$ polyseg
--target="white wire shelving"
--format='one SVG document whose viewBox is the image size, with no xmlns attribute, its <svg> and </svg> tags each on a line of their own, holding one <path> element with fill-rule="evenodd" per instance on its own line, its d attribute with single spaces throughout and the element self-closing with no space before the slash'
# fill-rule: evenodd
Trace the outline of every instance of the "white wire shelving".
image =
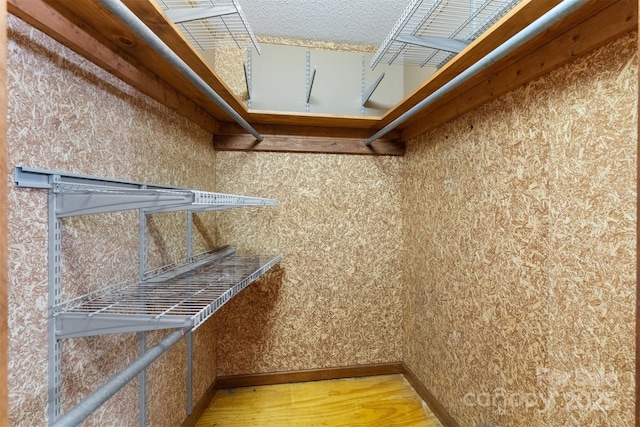
<svg viewBox="0 0 640 427">
<path fill-rule="evenodd" d="M 157 4 L 162 8 L 164 12 L 178 27 L 187 40 L 199 50 L 215 49 L 221 47 L 231 47 L 244 48 L 252 44 L 260 54 L 260 47 L 239 3 L 235 0 L 216 1 L 212 0 L 156 0 Z"/>
<path fill-rule="evenodd" d="M 213 253 L 200 261 L 173 272 L 166 273 L 140 282 L 123 286 L 116 285 L 107 289 L 82 296 L 55 307 L 53 316 L 56 320 L 59 338 L 67 338 L 115 333 L 147 331 L 157 329 L 182 328 L 193 331 L 203 323 L 228 301 L 280 261 L 281 255 L 274 256 L 256 255 L 239 255 L 231 247 Z"/>
<path fill-rule="evenodd" d="M 48 189 L 48 362 L 49 380 L 48 415 L 50 425 L 71 423 L 75 425 L 118 390 L 130 380 L 129 369 L 140 373 L 140 424 L 144 426 L 146 418 L 146 388 L 144 368 L 175 343 L 175 339 L 165 339 L 152 350 L 154 357 L 147 357 L 146 331 L 174 328 L 187 338 L 187 414 L 192 411 L 192 344 L 191 333 L 210 317 L 223 305 L 280 261 L 282 255 L 238 255 L 236 250 L 227 246 L 202 254 L 193 256 L 193 213 L 197 212 L 253 206 L 276 206 L 278 201 L 272 199 L 224 194 L 139 182 L 22 167 L 15 167 L 14 182 L 19 187 Z M 138 282 L 105 286 L 98 290 L 66 301 L 62 301 L 62 231 L 64 218 L 83 215 L 91 215 L 133 209 L 139 210 L 139 267 Z M 138 332 L 140 357 L 108 382 L 66 414 L 62 415 L 62 344 L 65 339 L 127 332 Z M 152 270 L 147 269 L 147 215 L 179 210 L 186 211 L 186 255 L 184 261 Z"/>
<path fill-rule="evenodd" d="M 371 69 L 375 68 L 380 63 L 408 65 L 423 67 L 440 67 L 482 34 L 520 2 L 520 0 L 412 0 L 404 11 L 371 60 Z"/>
<path fill-rule="evenodd" d="M 61 218 L 134 209 L 145 209 L 145 213 L 157 213 L 184 210 L 199 212 L 253 206 L 275 206 L 278 202 L 273 199 L 226 194 L 150 184 L 122 181 L 68 174 L 61 174 L 65 178 L 51 183 L 46 182 L 45 176 L 56 176 L 57 172 L 25 168 L 16 168 L 16 181 L 19 185 L 50 189 L 56 196 L 56 217 Z"/>
</svg>

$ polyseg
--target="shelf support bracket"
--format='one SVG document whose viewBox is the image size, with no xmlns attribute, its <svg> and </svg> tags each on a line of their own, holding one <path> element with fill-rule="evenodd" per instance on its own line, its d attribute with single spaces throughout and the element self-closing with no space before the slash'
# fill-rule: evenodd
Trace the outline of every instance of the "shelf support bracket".
<svg viewBox="0 0 640 427">
<path fill-rule="evenodd" d="M 310 102 L 311 93 L 313 88 L 313 84 L 315 79 L 317 68 L 318 67 L 314 66 L 314 69 L 311 75 L 307 90 L 306 99 L 306 103 L 309 104 Z"/>
<path fill-rule="evenodd" d="M 368 102 L 370 98 L 381 82 L 385 76 L 385 75 L 384 71 L 362 96 L 362 103 L 361 105 L 363 106 Z"/>
<path fill-rule="evenodd" d="M 179 8 L 169 9 L 163 11 L 175 24 L 193 21 L 234 14 L 238 12 L 234 6 L 213 6 L 211 7 Z"/>
<path fill-rule="evenodd" d="M 396 41 L 404 43 L 416 45 L 428 48 L 450 52 L 454 53 L 458 53 L 465 49 L 470 43 L 470 41 L 454 39 L 434 37 L 423 37 L 408 35 L 399 35 L 396 39 Z"/>
<path fill-rule="evenodd" d="M 305 103 L 306 107 L 305 111 L 310 113 L 310 99 L 314 81 L 316 73 L 317 68 L 315 65 L 313 72 L 311 72 L 310 65 L 310 52 L 308 49 L 306 52 L 306 90 Z"/>
<path fill-rule="evenodd" d="M 57 196 L 51 188 L 48 192 L 48 304 L 50 309 L 61 303 L 61 264 L 62 228 L 61 219 L 57 217 Z M 50 425 L 61 416 L 61 400 L 62 394 L 61 385 L 62 381 L 61 372 L 62 343 L 58 338 L 56 331 L 56 320 L 49 312 L 48 322 L 48 419 Z M 60 181 L 60 175 L 51 175 L 48 183 L 52 186 Z"/>
<path fill-rule="evenodd" d="M 244 62 L 243 65 L 245 80 L 245 84 L 247 92 L 247 99 L 249 103 L 251 99 L 251 87 L 249 78 L 249 74 L 248 67 L 246 62 Z"/>
</svg>

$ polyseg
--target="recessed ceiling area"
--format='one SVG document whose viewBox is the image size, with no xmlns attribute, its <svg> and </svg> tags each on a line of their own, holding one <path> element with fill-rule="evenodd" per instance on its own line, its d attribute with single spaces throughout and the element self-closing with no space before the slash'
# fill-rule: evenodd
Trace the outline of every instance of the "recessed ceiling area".
<svg viewBox="0 0 640 427">
<path fill-rule="evenodd" d="M 205 58 L 225 81 L 234 82 L 231 87 L 235 94 L 247 102 L 247 108 L 269 111 L 305 112 L 351 116 L 382 115 L 411 93 L 436 71 L 517 4 L 520 0 L 400 0 L 344 1 L 276 0 L 267 2 L 258 0 L 156 0 L 166 14 L 195 48 L 202 51 Z M 346 48 L 351 53 L 335 53 L 329 58 L 324 46 L 306 51 L 293 47 L 288 40 L 370 46 L 378 51 L 373 56 L 359 49 Z M 259 55 L 253 55 L 250 48 L 244 58 L 228 51 L 216 51 L 222 45 L 240 48 L 253 47 Z M 256 36 L 264 42 L 277 45 L 263 54 Z M 408 68 L 387 67 L 393 65 L 412 65 Z M 244 84 L 238 79 L 244 67 Z M 319 86 L 312 95 L 315 80 Z M 318 80 L 314 79 L 319 66 Z"/>
<path fill-rule="evenodd" d="M 259 150 L 323 152 L 348 152 L 354 154 L 388 154 L 390 149 L 397 149 L 396 141 L 406 141 L 461 115 L 526 83 L 637 28 L 637 6 L 628 0 L 616 0 L 612 3 L 589 1 L 549 29 L 512 52 L 506 59 L 496 61 L 452 89 L 448 85 L 454 79 L 557 5 L 568 4 L 560 0 L 538 1 L 522 1 L 498 23 L 449 61 L 411 94 L 381 116 L 324 114 L 313 111 L 315 96 L 323 94 L 320 83 L 326 78 L 325 66 L 318 66 L 316 89 L 311 92 L 311 111 L 302 113 L 248 108 L 221 76 L 185 38 L 173 21 L 154 0 L 114 0 L 114 4 L 123 4 L 140 19 L 146 28 L 156 34 L 191 70 L 202 78 L 204 85 L 196 84 L 154 48 L 146 38 L 139 34 L 101 3 L 94 0 L 76 0 L 80 6 L 46 0 L 21 1 L 13 0 L 7 5 L 10 12 L 69 47 L 130 85 L 217 136 L 217 149 L 240 149 Z M 233 115 L 200 88 L 206 86 L 215 92 L 235 114 L 265 135 L 284 133 L 294 138 L 277 147 L 269 143 L 269 138 L 257 145 L 255 135 L 236 122 Z M 364 88 L 368 89 L 383 70 L 367 70 Z M 247 57 L 240 49 L 237 56 L 240 62 L 239 83 L 244 86 L 245 80 L 242 74 L 242 59 Z M 374 136 L 378 137 L 373 151 L 361 142 Z M 161 0 L 188 2 L 184 7 L 195 8 L 201 0 Z M 334 145 L 335 138 L 345 138 L 344 144 L 338 147 Z M 299 136 L 310 138 L 310 143 L 298 144 Z M 316 60 L 312 51 L 310 71 L 315 70 Z M 220 63 L 231 65 L 223 51 Z M 441 93 L 447 87 L 447 93 L 433 101 L 434 94 Z M 305 63 L 295 69 L 304 75 Z M 304 86 L 302 90 L 288 91 L 305 96 Z M 371 100 L 378 103 L 379 88 Z M 388 133 L 380 139 L 379 132 L 385 128 Z M 425 0 L 451 3 L 455 0 Z M 234 55 L 233 49 L 220 49 Z M 395 130 L 387 130 L 395 122 Z M 396 125 L 402 116 L 404 121 Z M 485 0 L 476 0 L 477 5 Z"/>
</svg>

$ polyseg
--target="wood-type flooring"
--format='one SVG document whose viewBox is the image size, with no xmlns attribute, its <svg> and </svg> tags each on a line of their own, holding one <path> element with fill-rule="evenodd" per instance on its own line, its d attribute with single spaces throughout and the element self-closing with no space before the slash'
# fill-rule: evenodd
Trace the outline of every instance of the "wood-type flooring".
<svg viewBox="0 0 640 427">
<path fill-rule="evenodd" d="M 196 424 L 197 427 L 257 427 L 264 426 L 275 427 L 348 426 L 352 427 L 359 426 L 398 427 L 404 426 L 442 427 L 442 425 L 425 404 L 402 374 L 367 377 L 238 388 L 222 390 L 218 390 L 208 407 Z"/>
</svg>

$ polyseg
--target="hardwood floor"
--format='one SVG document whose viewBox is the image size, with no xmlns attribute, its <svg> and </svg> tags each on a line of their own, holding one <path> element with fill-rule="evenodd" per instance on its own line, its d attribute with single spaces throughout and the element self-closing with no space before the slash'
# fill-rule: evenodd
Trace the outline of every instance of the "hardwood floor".
<svg viewBox="0 0 640 427">
<path fill-rule="evenodd" d="M 197 427 L 212 427 L 267 426 L 271 427 L 348 426 L 377 426 L 381 427 L 404 426 L 441 427 L 442 425 L 431 412 L 402 374 L 369 377 L 229 389 L 217 391 L 209 406 L 197 423 Z"/>
</svg>

